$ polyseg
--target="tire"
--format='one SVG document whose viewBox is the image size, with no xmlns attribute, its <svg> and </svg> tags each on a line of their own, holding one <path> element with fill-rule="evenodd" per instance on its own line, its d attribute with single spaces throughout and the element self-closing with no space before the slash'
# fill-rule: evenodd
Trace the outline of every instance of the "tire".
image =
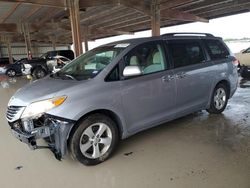
<svg viewBox="0 0 250 188">
<path fill-rule="evenodd" d="M 118 128 L 114 121 L 109 117 L 102 114 L 93 114 L 82 120 L 78 125 L 71 135 L 69 139 L 69 149 L 73 158 L 77 160 L 81 163 L 88 166 L 91 165 L 96 165 L 108 159 L 112 154 L 116 148 L 119 140 Z M 97 135 L 99 131 L 100 135 Z"/>
<path fill-rule="evenodd" d="M 40 79 L 46 76 L 46 71 L 42 68 L 37 68 L 33 71 L 32 75 L 35 77 L 33 78 Z"/>
<path fill-rule="evenodd" d="M 209 109 L 207 109 L 208 112 L 212 114 L 218 114 L 222 113 L 225 109 L 227 105 L 229 97 L 229 93 L 228 89 L 224 84 L 220 83 L 218 83 L 213 92 L 213 94 L 211 100 Z"/>
<path fill-rule="evenodd" d="M 6 71 L 6 75 L 10 77 L 15 77 L 16 75 L 16 71 L 14 69 L 10 69 Z"/>
</svg>

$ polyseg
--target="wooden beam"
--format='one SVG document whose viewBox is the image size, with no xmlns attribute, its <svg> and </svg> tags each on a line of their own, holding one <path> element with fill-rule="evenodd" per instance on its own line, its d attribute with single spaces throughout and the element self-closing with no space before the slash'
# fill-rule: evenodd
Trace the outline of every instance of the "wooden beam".
<svg viewBox="0 0 250 188">
<path fill-rule="evenodd" d="M 97 18 L 102 18 L 100 19 L 104 20 L 107 18 L 105 17 L 111 14 L 115 14 L 118 10 L 118 12 L 124 11 L 125 8 L 120 6 L 118 6 L 106 8 L 102 6 L 103 8 L 99 10 L 98 9 L 94 9 L 89 11 L 86 11 L 86 13 L 82 15 L 81 16 L 81 23 L 86 22 L 91 22 L 91 20 L 94 21 L 92 20 L 96 21 Z"/>
<path fill-rule="evenodd" d="M 161 0 L 159 3 L 161 7 L 164 7 L 166 9 L 170 8 L 174 8 L 178 6 L 184 5 L 195 1 L 191 0 Z"/>
<path fill-rule="evenodd" d="M 118 2 L 118 0 L 80 0 L 79 3 L 79 7 L 82 8 L 92 7 L 97 6 L 108 5 L 113 4 L 117 4 Z"/>
<path fill-rule="evenodd" d="M 132 35 L 135 33 L 126 31 L 119 30 L 115 30 L 111 29 L 101 28 L 102 27 L 98 28 L 97 27 L 95 28 L 91 27 L 89 30 L 89 34 L 93 34 L 97 33 L 101 34 L 100 33 L 104 34 L 121 35 Z"/>
<path fill-rule="evenodd" d="M 190 13 L 185 12 L 177 10 L 168 9 L 166 10 L 161 10 L 160 13 L 162 18 L 166 18 L 170 20 L 174 20 L 187 21 L 195 21 L 207 23 L 210 21 L 206 19 L 195 15 Z"/>
<path fill-rule="evenodd" d="M 23 20 L 25 22 L 31 17 L 36 14 L 40 9 L 41 11 L 42 6 L 35 6 L 30 10 L 29 14 L 28 12 L 25 16 L 23 16 L 21 20 Z"/>
<path fill-rule="evenodd" d="M 66 7 L 65 2 L 64 0 L 0 0 L 0 1 L 5 2 L 12 2 L 28 4 L 37 5 L 43 6 L 56 7 L 64 8 Z"/>
<path fill-rule="evenodd" d="M 15 11 L 19 6 L 21 3 L 15 3 L 9 10 L 9 11 L 0 18 L 0 23 L 4 23 Z"/>
<path fill-rule="evenodd" d="M 151 15 L 152 13 L 151 20 L 151 24 L 152 36 L 160 36 L 160 27 L 161 25 L 160 20 L 161 22 L 160 17 L 161 17 L 160 12 L 160 7 L 158 3 L 157 5 L 157 0 L 153 0 L 153 2 L 151 6 Z"/>
<path fill-rule="evenodd" d="M 96 20 L 90 23 L 91 26 L 94 27 L 108 27 L 110 25 L 114 24 L 118 24 L 122 22 L 127 21 L 130 19 L 134 19 L 143 16 L 145 16 L 140 13 L 132 10 L 127 10 L 129 11 L 121 11 L 117 14 L 111 14 L 111 15 L 106 17 L 102 19 Z"/>
<path fill-rule="evenodd" d="M 70 17 L 71 25 L 72 34 L 73 42 L 74 47 L 76 56 L 77 57 L 82 54 L 82 42 L 80 25 L 79 12 L 79 0 L 67 0 L 67 2 L 69 6 Z"/>
<path fill-rule="evenodd" d="M 199 17 L 195 15 L 181 11 L 174 9 L 163 9 L 165 10 L 161 10 L 160 15 L 161 13 L 161 18 L 166 19 L 178 20 L 191 21 L 208 22 L 208 20 L 204 18 Z M 136 2 L 132 0 L 120 0 L 120 2 L 124 5 L 134 9 L 147 15 L 152 16 L 151 7 L 151 5 L 142 1 L 136 1 Z"/>
<path fill-rule="evenodd" d="M 120 30 L 120 28 L 129 27 L 127 26 L 135 25 L 139 23 L 144 22 L 150 20 L 150 18 L 151 17 L 147 16 L 143 15 L 145 16 L 135 17 L 131 19 L 124 19 L 124 20 L 117 23 L 115 22 L 112 24 L 107 25 L 105 28 L 107 29 Z"/>
</svg>

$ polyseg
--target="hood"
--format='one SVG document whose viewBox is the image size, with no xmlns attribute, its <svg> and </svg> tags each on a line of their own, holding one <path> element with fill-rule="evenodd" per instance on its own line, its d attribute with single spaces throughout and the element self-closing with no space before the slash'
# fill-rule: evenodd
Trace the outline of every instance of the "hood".
<svg viewBox="0 0 250 188">
<path fill-rule="evenodd" d="M 80 84 L 81 82 L 71 80 L 53 79 L 55 78 L 46 77 L 46 78 L 34 81 L 29 84 L 26 85 L 17 91 L 14 95 L 10 100 L 8 106 L 26 106 L 31 103 L 37 101 L 43 100 L 55 97 L 58 92 L 64 90 L 68 89 L 75 86 L 76 85 Z"/>
</svg>

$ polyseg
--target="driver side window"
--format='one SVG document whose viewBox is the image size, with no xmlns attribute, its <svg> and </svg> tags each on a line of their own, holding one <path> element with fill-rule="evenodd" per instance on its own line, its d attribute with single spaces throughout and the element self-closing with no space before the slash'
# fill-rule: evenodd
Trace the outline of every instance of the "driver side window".
<svg viewBox="0 0 250 188">
<path fill-rule="evenodd" d="M 167 69 L 164 59 L 164 53 L 162 45 L 158 43 L 154 42 L 149 42 L 151 43 L 142 44 L 138 46 L 128 53 L 125 57 L 125 66 L 138 66 L 141 70 L 143 74 L 144 75 L 157 72 L 162 71 Z"/>
</svg>

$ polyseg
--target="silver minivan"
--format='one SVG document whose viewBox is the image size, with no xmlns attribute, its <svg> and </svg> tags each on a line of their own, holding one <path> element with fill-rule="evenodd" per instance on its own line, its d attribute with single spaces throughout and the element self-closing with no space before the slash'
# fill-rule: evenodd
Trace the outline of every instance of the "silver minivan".
<svg viewBox="0 0 250 188">
<path fill-rule="evenodd" d="M 21 141 L 29 145 L 31 149 L 48 148 L 54 153 L 56 158 L 60 160 L 68 153 L 85 165 L 95 165 L 109 158 L 117 146 L 119 140 L 124 139 L 136 133 L 155 126 L 200 110 L 206 110 L 210 113 L 218 114 L 224 111 L 228 101 L 236 91 L 238 81 L 237 66 L 238 62 L 221 39 L 210 34 L 178 33 L 156 37 L 135 39 L 111 43 L 94 49 L 78 57 L 59 71 L 25 86 L 16 92 L 9 102 L 6 116 L 14 136 Z M 49 143 L 45 146 L 37 146 L 37 139 L 44 139 Z"/>
</svg>

